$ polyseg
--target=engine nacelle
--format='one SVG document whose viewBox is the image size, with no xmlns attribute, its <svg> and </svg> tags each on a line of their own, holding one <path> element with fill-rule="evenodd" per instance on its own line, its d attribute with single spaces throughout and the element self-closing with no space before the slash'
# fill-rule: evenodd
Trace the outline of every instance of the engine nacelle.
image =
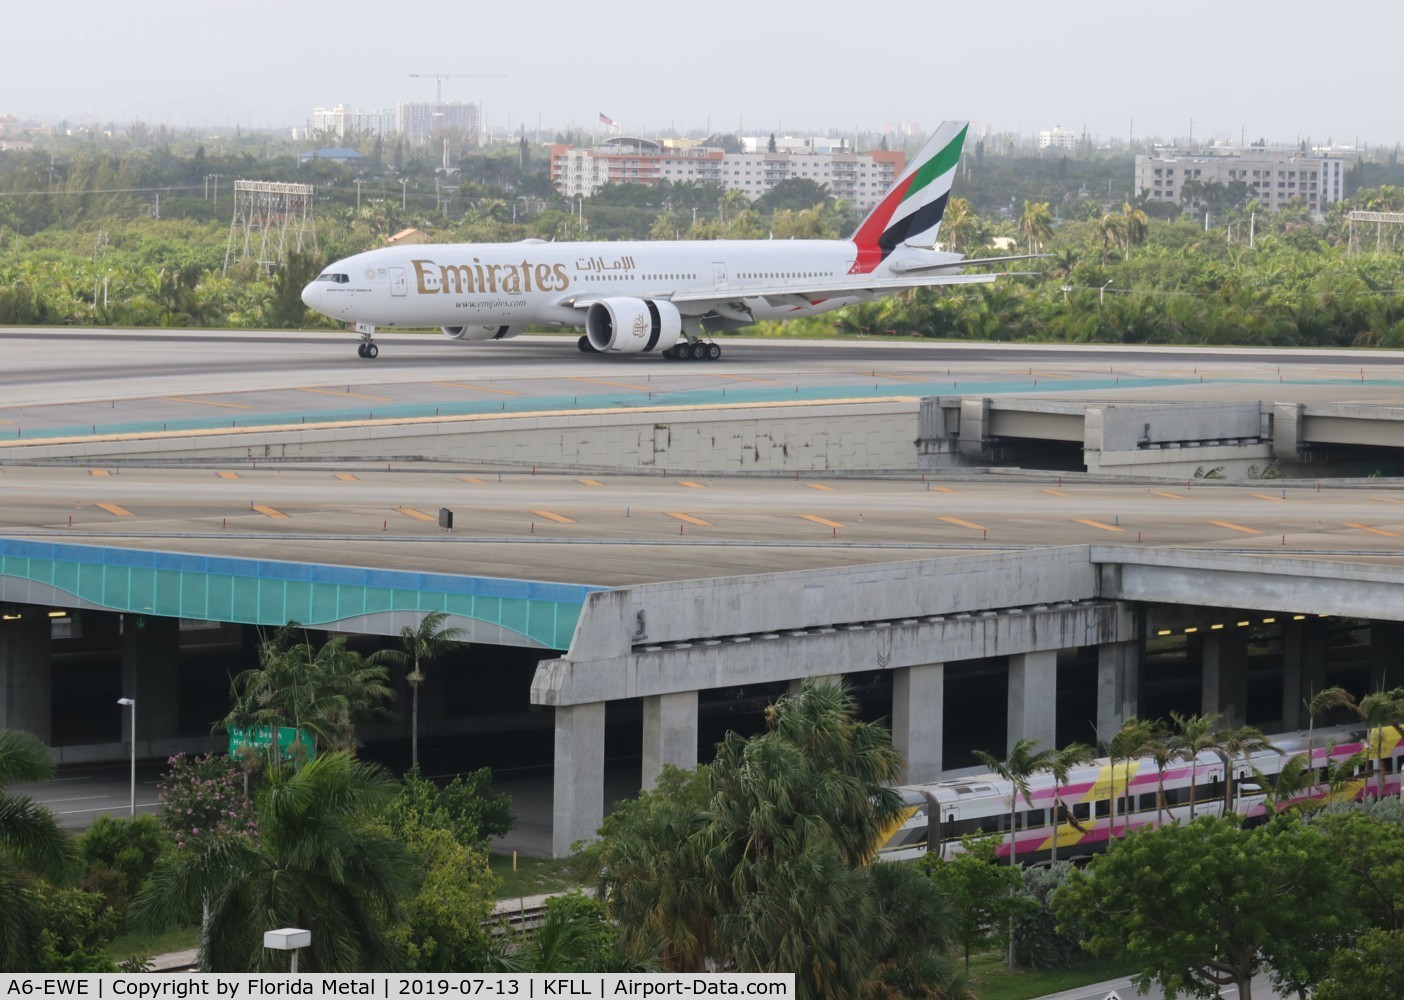
<svg viewBox="0 0 1404 1000">
<path fill-rule="evenodd" d="M 586 334 L 591 345 L 599 352 L 638 353 L 666 350 L 673 347 L 681 337 L 682 321 L 677 307 L 665 300 L 645 300 L 630 298 L 610 298 L 591 302 L 586 315 Z"/>
<path fill-rule="evenodd" d="M 488 325 L 486 326 L 473 326 L 441 327 L 442 333 L 451 339 L 466 341 L 480 341 L 505 339 L 519 335 L 525 328 L 519 327 Z"/>
</svg>

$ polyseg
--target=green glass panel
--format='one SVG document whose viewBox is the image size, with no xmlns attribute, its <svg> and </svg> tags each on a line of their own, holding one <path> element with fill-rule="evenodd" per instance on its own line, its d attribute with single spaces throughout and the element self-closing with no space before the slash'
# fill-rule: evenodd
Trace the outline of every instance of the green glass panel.
<svg viewBox="0 0 1404 1000">
<path fill-rule="evenodd" d="M 181 617 L 181 581 L 182 573 L 174 570 L 156 570 L 154 576 L 154 601 L 152 607 L 156 614 L 172 617 Z"/>
<path fill-rule="evenodd" d="M 306 623 L 316 623 L 323 620 L 313 617 L 312 586 L 309 581 L 285 581 L 282 617 L 283 621 L 294 620 Z"/>
<path fill-rule="evenodd" d="M 387 588 L 376 588 L 366 587 L 365 592 L 365 599 L 363 613 L 370 614 L 390 610 L 392 606 L 392 591 Z"/>
<path fill-rule="evenodd" d="M 209 576 L 206 597 L 206 615 L 210 620 L 229 621 L 240 621 L 235 611 L 235 587 L 232 578 L 225 576 Z"/>
<path fill-rule="evenodd" d="M 260 580 L 258 584 L 257 621 L 265 623 L 285 623 L 290 619 L 286 616 L 285 581 L 275 580 Z"/>
<path fill-rule="evenodd" d="M 523 599 L 510 598 L 501 600 L 501 608 L 498 622 L 503 627 L 522 634 L 527 634 L 529 602 Z"/>
<path fill-rule="evenodd" d="M 71 563 L 56 563 L 53 568 L 53 573 L 51 578 L 45 581 L 62 590 L 75 594 L 79 593 L 79 581 L 78 566 Z"/>
<path fill-rule="evenodd" d="M 338 620 L 342 616 L 339 607 L 339 593 L 343 588 L 336 585 L 320 584 L 313 584 L 311 592 L 311 608 L 307 619 L 312 622 L 329 622 Z"/>
<path fill-rule="evenodd" d="M 208 599 L 209 585 L 214 578 L 209 576 L 192 573 L 182 573 L 180 583 L 180 604 L 182 617 L 186 617 L 211 620 L 220 620 L 211 616 L 209 612 Z"/>
</svg>

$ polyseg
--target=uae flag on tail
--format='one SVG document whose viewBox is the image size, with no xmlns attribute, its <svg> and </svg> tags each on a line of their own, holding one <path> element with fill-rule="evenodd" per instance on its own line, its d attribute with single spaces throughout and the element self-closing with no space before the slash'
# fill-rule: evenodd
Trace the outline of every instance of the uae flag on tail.
<svg viewBox="0 0 1404 1000">
<path fill-rule="evenodd" d="M 611 127 L 617 124 L 613 119 L 603 113 L 599 113 L 599 122 Z"/>
</svg>

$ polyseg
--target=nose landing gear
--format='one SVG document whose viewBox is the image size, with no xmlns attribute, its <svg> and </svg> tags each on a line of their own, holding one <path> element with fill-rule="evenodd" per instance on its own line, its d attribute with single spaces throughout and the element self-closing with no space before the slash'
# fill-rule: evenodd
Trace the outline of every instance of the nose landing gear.
<svg viewBox="0 0 1404 1000">
<path fill-rule="evenodd" d="M 358 356 L 364 359 L 375 359 L 378 355 L 378 347 L 373 340 L 375 329 L 371 324 L 357 323 L 355 328 L 362 338 L 357 350 Z"/>
</svg>

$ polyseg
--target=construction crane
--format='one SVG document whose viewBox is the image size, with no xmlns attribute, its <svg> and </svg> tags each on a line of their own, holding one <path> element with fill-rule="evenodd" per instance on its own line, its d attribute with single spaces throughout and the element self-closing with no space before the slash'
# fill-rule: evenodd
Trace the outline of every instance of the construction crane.
<svg viewBox="0 0 1404 1000">
<path fill-rule="evenodd" d="M 459 73 L 411 73 L 410 78 L 434 78 L 436 82 L 436 103 L 442 104 L 442 84 L 445 79 L 454 78 L 502 78 L 507 74 L 481 74 Z"/>
</svg>

